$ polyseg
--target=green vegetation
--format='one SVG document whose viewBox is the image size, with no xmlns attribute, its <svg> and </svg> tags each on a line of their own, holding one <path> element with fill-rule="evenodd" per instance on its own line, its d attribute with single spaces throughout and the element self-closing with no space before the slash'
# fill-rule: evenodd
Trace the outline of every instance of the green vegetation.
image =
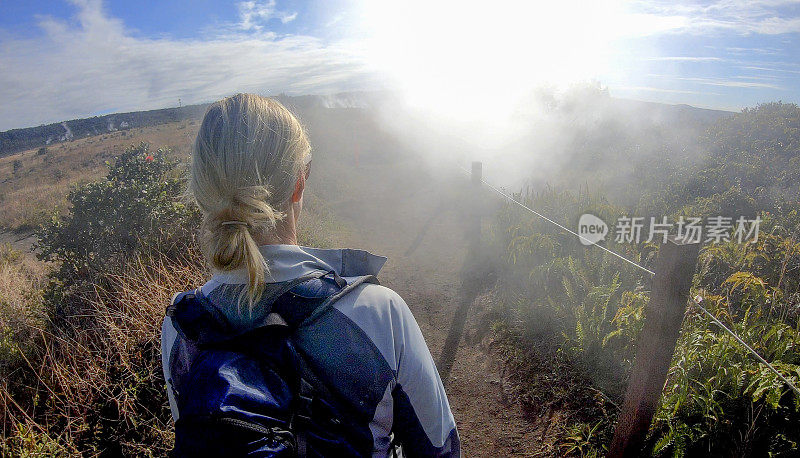
<svg viewBox="0 0 800 458">
<path fill-rule="evenodd" d="M 638 186 L 644 196 L 638 203 L 625 206 L 583 192 L 576 195 L 550 189 L 517 197 L 568 227 L 576 227 L 579 215 L 590 212 L 613 224 L 620 215 L 756 216 L 762 219 L 758 242 L 707 244 L 703 249 L 691 293 L 703 295 L 706 307 L 797 385 L 800 381 L 800 286 L 797 274 L 800 264 L 799 226 L 800 194 L 796 178 L 800 172 L 800 107 L 772 102 L 719 121 L 702 139 L 703 155 L 673 167 L 673 172 Z M 500 212 L 492 225 L 491 240 L 503 254 L 495 300 L 502 317 L 495 327 L 526 394 L 521 397 L 537 412 L 563 408 L 572 413 L 563 425 L 561 451 L 576 456 L 601 456 L 608 444 L 624 392 L 649 296 L 649 277 L 597 249 L 585 248 L 573 237 L 509 205 Z M 646 449 L 655 456 L 796 456 L 800 442 L 800 398 L 698 310 L 688 310 L 663 396 Z M 609 238 L 605 246 L 651 268 L 658 246 L 652 243 L 620 244 Z"/>
<path fill-rule="evenodd" d="M 17 455 L 109 453 L 113 455 L 138 456 L 162 455 L 168 450 L 171 427 L 163 392 L 158 331 L 170 294 L 198 284 L 205 273 L 200 256 L 196 255 L 192 236 L 198 214 L 179 200 L 184 187 L 180 164 L 167 159 L 164 151 L 151 151 L 145 143 L 123 152 L 109 167 L 106 179 L 75 186 L 68 196 L 70 212 L 64 215 L 55 214 L 37 231 L 39 258 L 56 266 L 38 284 L 19 281 L 20 293 L 3 301 L 5 317 L 14 317 L 16 321 L 3 322 L 2 406 L 4 429 L 3 454 Z M 16 259 L 7 262 L 16 272 L 24 269 Z M 15 277 L 11 270 L 1 277 L 6 281 Z"/>
<path fill-rule="evenodd" d="M 86 455 L 163 456 L 171 446 L 171 426 L 160 365 L 159 331 L 164 309 L 172 293 L 201 285 L 209 275 L 193 241 L 199 214 L 182 200 L 184 166 L 166 151 L 139 144 L 109 161 L 105 177 L 66 174 L 62 183 L 76 182 L 58 211 L 24 220 L 44 222 L 38 231 L 38 253 L 44 262 L 36 263 L 8 247 L 0 247 L 0 420 L 3 424 L 1 456 Z M 768 103 L 730 117 L 708 113 L 719 121 L 704 133 L 695 125 L 680 130 L 644 121 L 627 127 L 628 113 L 612 111 L 601 98 L 594 101 L 600 123 L 575 124 L 575 135 L 568 139 L 570 171 L 553 171 L 553 186 L 518 194 L 518 198 L 568 227 L 576 227 L 580 214 L 591 213 L 611 223 L 621 216 L 739 216 L 762 218 L 758 242 L 705 245 L 691 291 L 704 296 L 704 305 L 796 384 L 800 384 L 800 130 L 800 108 L 793 104 Z M 559 455 L 602 456 L 611 438 L 649 300 L 650 279 L 640 271 L 509 205 L 498 211 L 488 232 L 488 252 L 496 254 L 498 283 L 493 293 L 496 338 L 518 387 L 519 398 L 530 413 L 553 420 Z M 656 456 L 796 456 L 800 440 L 800 399 L 695 308 L 689 308 L 659 409 L 648 440 L 647 451 Z M 11 156 L 2 163 L 7 177 L 26 189 L 42 175 L 62 173 L 65 147 L 59 144 L 26 156 L 17 166 Z M 329 246 L 344 230 L 313 194 L 307 194 L 301 244 Z M 348 199 L 349 182 L 337 178 L 348 164 L 325 156 L 315 159 L 328 174 L 319 182 L 333 198 Z M 652 269 L 658 243 L 618 243 L 609 236 L 606 246 Z M 348 134 L 336 123 L 313 122 L 323 149 L 343 148 Z M 381 151 L 361 159 L 375 174 L 399 147 L 388 136 L 363 149 Z M 75 151 L 69 166 L 96 168 L 113 153 L 98 153 L 89 164 Z M 559 122 L 571 123 L 582 110 L 577 102 L 560 107 Z M 7 192 L 4 199 L 26 205 L 29 200 Z M 569 184 L 582 186 L 580 192 L 565 190 Z"/>
<path fill-rule="evenodd" d="M 56 212 L 38 231 L 38 255 L 41 260 L 56 262 L 60 269 L 51 276 L 59 285 L 51 288 L 61 296 L 71 294 L 70 288 L 84 286 L 93 287 L 104 273 L 120 271 L 137 251 L 149 251 L 157 247 L 170 258 L 185 250 L 193 241 L 192 228 L 199 224 L 199 215 L 178 199 L 185 187 L 181 169 L 176 161 L 168 159 L 165 150 L 151 152 L 147 144 L 143 143 L 138 146 L 129 148 L 112 163 L 107 163 L 109 170 L 105 180 L 90 182 L 73 188 L 68 195 L 70 212 L 63 216 Z"/>
<path fill-rule="evenodd" d="M 168 151 L 152 149 L 145 143 L 131 147 L 108 163 L 106 178 L 74 186 L 67 197 L 69 213 L 54 212 L 37 232 L 37 255 L 51 267 L 47 274 L 42 266 L 8 247 L 0 247 L 0 419 L 3 424 L 1 456 L 165 456 L 172 446 L 172 426 L 161 368 L 159 335 L 166 305 L 175 292 L 191 289 L 205 282 L 209 273 L 194 241 L 200 215 L 195 206 L 184 203 L 185 165 L 171 159 Z M 311 221 L 299 236 L 302 244 L 329 245 L 331 234 L 339 230 L 330 214 L 309 193 L 305 217 Z"/>
</svg>

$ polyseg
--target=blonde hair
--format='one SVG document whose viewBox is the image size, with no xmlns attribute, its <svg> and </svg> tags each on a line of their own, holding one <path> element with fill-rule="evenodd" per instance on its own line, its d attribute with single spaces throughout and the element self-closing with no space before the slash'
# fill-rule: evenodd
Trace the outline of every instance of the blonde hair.
<svg viewBox="0 0 800 458">
<path fill-rule="evenodd" d="M 266 237 L 286 215 L 281 211 L 288 206 L 298 178 L 310 153 L 311 147 L 306 133 L 297 118 L 280 103 L 272 99 L 251 94 L 238 94 L 210 104 L 204 117 L 194 145 L 188 191 L 204 214 L 201 242 L 208 260 L 216 270 L 228 271 L 246 267 L 248 274 L 246 296 L 250 307 L 262 297 L 268 268 L 254 237 Z"/>
</svg>

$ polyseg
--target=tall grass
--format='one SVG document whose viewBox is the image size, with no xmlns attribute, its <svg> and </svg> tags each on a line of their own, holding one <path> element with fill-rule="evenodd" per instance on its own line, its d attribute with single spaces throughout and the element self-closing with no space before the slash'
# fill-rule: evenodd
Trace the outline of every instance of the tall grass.
<svg viewBox="0 0 800 458">
<path fill-rule="evenodd" d="M 0 405 L 4 426 L 4 454 L 31 456 L 56 450 L 58 454 L 93 456 L 164 456 L 172 446 L 172 428 L 160 361 L 160 330 L 165 308 L 173 293 L 199 286 L 207 275 L 198 253 L 190 252 L 180 259 L 168 258 L 156 252 L 138 256 L 120 273 L 107 275 L 107 287 L 96 289 L 85 301 L 84 316 L 68 317 L 58 323 L 24 323 L 25 330 L 34 336 L 33 344 L 21 355 L 24 361 L 15 370 L 26 375 L 19 381 L 7 381 L 0 389 Z"/>
<path fill-rule="evenodd" d="M 27 262 L 9 251 L 7 263 L 0 263 L 0 284 L 9 297 L 0 295 L 2 335 L 0 361 L 0 421 L 2 425 L 2 454 L 16 456 L 164 456 L 172 447 L 172 426 L 161 366 L 160 331 L 165 309 L 174 293 L 196 288 L 210 276 L 195 241 L 198 217 L 196 208 L 182 204 L 179 197 L 185 186 L 180 173 L 183 165 L 168 158 L 170 151 L 151 151 L 145 143 L 129 148 L 110 165 L 106 179 L 75 186 L 66 197 L 68 213 L 52 215 L 37 233 L 38 256 L 51 268 L 47 276 L 41 269 L 36 277 L 29 275 Z M 340 228 L 325 207 L 309 192 L 300 237 L 301 244 L 331 246 Z"/>
<path fill-rule="evenodd" d="M 520 399 L 541 415 L 557 409 L 563 419 L 559 441 L 561 451 L 572 456 L 598 456 L 605 453 L 623 397 L 650 294 L 642 275 L 597 250 L 587 250 L 536 220 L 527 221 L 511 205 L 498 214 L 493 241 L 504 248 L 505 261 L 493 299 L 502 319 L 495 327 L 502 350 L 520 387 Z M 742 348 L 733 338 L 717 329 L 705 316 L 690 308 L 684 321 L 667 380 L 643 456 L 779 456 L 797 456 L 800 442 L 797 426 L 800 415 L 800 398 Z M 705 306 L 775 366 L 787 379 L 800 383 L 800 282 L 794 273 L 800 270 L 800 246 L 792 232 L 786 230 L 788 218 L 761 213 L 763 231 L 757 242 L 709 244 L 703 249 L 691 294 L 702 294 Z M 561 193 L 546 192 L 526 197 L 533 208 L 549 208 L 549 213 L 569 227 L 583 211 L 603 213 L 601 200 Z M 646 265 L 652 257 L 653 245 L 629 246 L 628 256 Z"/>
</svg>

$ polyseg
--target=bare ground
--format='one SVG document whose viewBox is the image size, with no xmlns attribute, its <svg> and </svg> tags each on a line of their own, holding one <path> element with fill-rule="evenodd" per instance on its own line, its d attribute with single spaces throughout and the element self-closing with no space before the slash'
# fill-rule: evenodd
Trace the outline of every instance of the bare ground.
<svg viewBox="0 0 800 458">
<path fill-rule="evenodd" d="M 390 257 L 379 277 L 381 282 L 399 293 L 406 300 L 420 325 L 434 358 L 437 362 L 456 307 L 459 275 L 466 253 L 462 222 L 457 212 L 445 210 L 436 218 L 418 247 L 409 256 L 405 255 L 427 219 L 436 211 L 439 201 L 435 191 L 409 197 L 409 189 L 419 184 L 402 167 L 362 166 L 353 171 L 357 176 L 349 180 L 355 195 L 329 202 L 337 219 L 341 219 L 352 231 L 347 244 Z M 485 312 L 488 308 L 488 297 L 482 296 L 472 307 L 465 333 L 470 339 L 462 338 L 450 378 L 446 383 L 448 395 L 459 429 L 465 456 L 553 456 L 551 432 L 547 426 L 551 418 L 534 418 L 528 421 L 521 405 L 508 393 L 512 390 L 503 372 L 499 355 L 492 350 L 491 334 L 477 331 L 485 327 Z"/>
<path fill-rule="evenodd" d="M 0 246 L 7 244 L 10 244 L 13 249 L 25 253 L 29 252 L 30 249 L 35 240 L 35 238 L 31 232 L 19 232 L 0 229 Z"/>
</svg>

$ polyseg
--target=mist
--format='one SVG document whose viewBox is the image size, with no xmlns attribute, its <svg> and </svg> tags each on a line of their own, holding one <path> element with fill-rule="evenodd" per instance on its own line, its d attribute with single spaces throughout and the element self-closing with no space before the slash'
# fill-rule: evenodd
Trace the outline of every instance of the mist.
<svg viewBox="0 0 800 458">
<path fill-rule="evenodd" d="M 362 97 L 360 102 L 352 95 L 323 98 L 325 106 L 360 108 L 333 114 L 326 121 L 325 132 L 341 132 L 334 139 L 317 136 L 323 146 L 319 150 L 321 155 L 332 141 L 337 149 L 349 150 L 363 161 L 375 160 L 372 155 L 394 162 L 411 160 L 419 173 L 434 184 L 447 182 L 457 177 L 465 178 L 472 161 L 483 162 L 483 176 L 490 184 L 518 193 L 524 186 L 535 191 L 549 186 L 572 191 L 588 189 L 606 194 L 623 204 L 636 204 L 635 195 L 630 194 L 631 189 L 644 187 L 642 171 L 660 169 L 667 173 L 677 167 L 691 165 L 704 156 L 703 133 L 717 120 L 733 113 L 634 101 L 612 97 L 607 88 L 594 81 L 572 85 L 564 90 L 544 86 L 532 91 L 507 114 L 486 110 L 481 119 L 467 119 L 446 115 L 409 103 L 401 93 L 384 92 Z M 480 113 L 480 105 L 472 109 Z"/>
</svg>

